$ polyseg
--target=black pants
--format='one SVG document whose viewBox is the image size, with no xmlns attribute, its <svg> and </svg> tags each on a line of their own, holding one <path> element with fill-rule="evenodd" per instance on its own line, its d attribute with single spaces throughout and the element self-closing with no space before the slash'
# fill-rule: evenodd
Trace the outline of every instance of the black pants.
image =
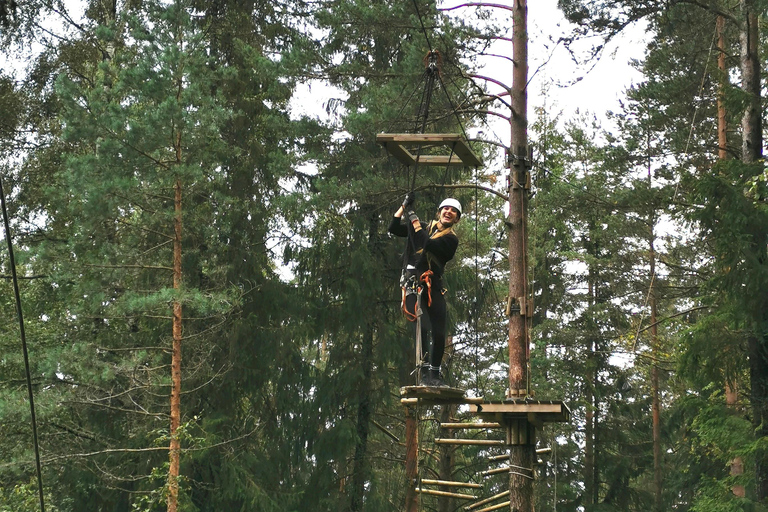
<svg viewBox="0 0 768 512">
<path fill-rule="evenodd" d="M 444 353 L 446 337 L 447 307 L 442 291 L 442 282 L 432 282 L 431 303 L 430 307 L 427 287 L 421 291 L 421 306 L 423 313 L 421 317 L 421 345 L 422 355 L 431 366 L 440 367 Z M 408 294 L 406 298 L 406 307 L 410 312 L 415 312 L 417 294 Z M 431 344 L 429 334 L 431 330 Z M 414 334 L 416 321 L 414 325 Z"/>
</svg>

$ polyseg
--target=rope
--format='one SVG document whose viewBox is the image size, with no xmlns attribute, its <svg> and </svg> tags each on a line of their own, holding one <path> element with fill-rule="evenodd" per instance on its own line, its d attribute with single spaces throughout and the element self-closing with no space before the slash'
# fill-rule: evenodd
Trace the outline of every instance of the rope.
<svg viewBox="0 0 768 512">
<path fill-rule="evenodd" d="M 19 323 L 26 378 L 27 387 L 30 406 L 34 448 L 35 454 L 40 507 L 41 512 L 45 512 L 44 496 L 37 425 L 32 384 L 30 366 L 23 319 L 22 306 L 19 288 L 14 254 L 5 197 L 1 178 L 0 180 L 0 204 L 2 208 L 3 219 L 7 244 L 9 252 L 9 263 L 11 271 L 14 290 L 17 313 Z"/>
<path fill-rule="evenodd" d="M 428 307 L 431 307 L 432 303 L 431 291 L 432 291 L 432 279 L 433 274 L 432 270 L 428 270 L 423 272 L 420 277 L 420 281 L 426 285 L 427 289 L 428 303 Z M 419 293 L 421 293 L 421 288 L 419 288 Z"/>
<path fill-rule="evenodd" d="M 474 322 L 475 345 L 474 349 L 475 359 L 475 387 L 477 392 L 477 396 L 481 396 L 480 389 L 479 366 L 479 344 L 478 321 L 479 299 L 478 293 L 479 285 L 479 217 L 478 180 L 478 168 L 475 167 L 475 240 L 475 302 L 473 310 Z"/>
<path fill-rule="evenodd" d="M 717 24 L 714 33 L 711 42 L 705 65 L 699 90 L 699 96 L 702 96 L 706 82 L 706 78 L 708 75 L 708 68 L 711 58 L 717 37 Z M 691 120 L 691 124 L 684 152 L 687 153 L 695 130 L 695 122 L 697 114 L 699 110 L 700 104 L 697 103 Z M 676 200 L 680 185 L 679 180 L 675 187 L 675 190 L 673 196 L 673 201 Z"/>
<path fill-rule="evenodd" d="M 416 11 L 425 40 L 429 48 L 430 52 L 432 51 L 432 46 L 425 26 L 422 17 L 416 0 L 413 0 L 414 7 Z"/>
</svg>

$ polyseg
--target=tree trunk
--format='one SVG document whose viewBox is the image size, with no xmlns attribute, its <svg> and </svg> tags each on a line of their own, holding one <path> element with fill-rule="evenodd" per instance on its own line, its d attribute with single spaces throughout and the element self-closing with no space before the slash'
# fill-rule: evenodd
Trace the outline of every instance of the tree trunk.
<svg viewBox="0 0 768 512">
<path fill-rule="evenodd" d="M 443 444 L 439 446 L 439 460 L 438 475 L 440 480 L 449 481 L 453 481 L 453 453 L 455 448 L 450 445 Z M 457 509 L 454 506 L 455 499 L 448 497 L 440 497 L 438 501 L 438 512 L 450 512 Z M 450 422 L 455 406 L 447 404 L 441 406 L 441 415 L 440 419 L 441 423 L 445 423 Z M 447 429 L 442 432 L 440 438 L 456 438 L 456 432 L 452 429 Z"/>
<path fill-rule="evenodd" d="M 584 399 L 586 409 L 585 414 L 584 485 L 584 500 L 585 510 L 591 511 L 596 503 L 595 450 L 595 396 L 594 391 L 596 384 L 595 341 L 590 337 L 587 347 L 584 381 L 585 394 Z M 593 279 L 590 272 L 588 287 L 589 307 L 593 308 L 595 295 Z"/>
<path fill-rule="evenodd" d="M 513 83 L 511 99 L 512 107 L 510 156 L 509 201 L 510 208 L 508 220 L 510 277 L 509 290 L 510 309 L 509 314 L 509 397 L 526 396 L 528 392 L 528 337 L 526 317 L 527 293 L 526 230 L 528 199 L 527 183 L 528 179 L 527 99 L 526 85 L 527 79 L 527 14 L 526 1 L 515 1 L 514 22 L 514 43 L 513 56 L 514 62 Z"/>
<path fill-rule="evenodd" d="M 662 449 L 661 442 L 660 409 L 659 369 L 658 365 L 659 347 L 657 320 L 657 299 L 655 291 L 655 272 L 656 260 L 654 242 L 653 224 L 651 224 L 651 234 L 649 242 L 650 250 L 650 306 L 651 338 L 653 361 L 651 372 L 652 398 L 652 426 L 654 473 L 654 511 L 663 512 L 662 497 L 663 486 L 662 473 Z M 653 222 L 653 214 L 650 221 Z"/>
<path fill-rule="evenodd" d="M 727 112 L 725 106 L 725 97 L 726 89 L 729 84 L 726 61 L 725 16 L 717 15 L 717 31 L 719 52 L 718 57 L 718 68 L 720 75 L 720 82 L 718 88 L 717 108 L 718 116 L 718 159 L 723 160 L 728 159 L 727 146 Z M 726 395 L 726 403 L 729 409 L 735 410 L 738 402 L 738 393 L 736 381 L 727 378 L 725 389 Z M 730 461 L 730 476 L 735 477 L 742 475 L 744 470 L 743 458 L 737 456 Z M 742 498 L 746 496 L 746 488 L 742 485 L 734 484 L 731 489 L 734 495 Z"/>
<path fill-rule="evenodd" d="M 168 484 L 169 490 L 167 508 L 168 512 L 177 512 L 179 486 L 178 482 L 180 462 L 180 444 L 177 434 L 177 430 L 180 424 L 181 362 L 182 316 L 182 305 L 178 298 L 173 301 L 172 352 L 172 362 L 171 366 L 172 378 L 172 383 L 170 407 L 170 441 L 169 456 L 170 460 Z M 175 200 L 173 266 L 173 288 L 178 293 L 181 288 L 182 269 L 181 260 L 182 222 L 181 183 L 177 178 L 174 188 Z"/>
<path fill-rule="evenodd" d="M 528 41 L 527 26 L 527 0 L 516 0 L 513 4 L 513 79 L 511 97 L 511 121 L 510 168 L 508 192 L 510 209 L 507 224 L 509 235 L 509 260 L 510 266 L 509 303 L 509 385 L 508 398 L 523 397 L 530 394 L 528 368 L 530 342 L 529 337 L 529 322 L 531 312 L 528 307 L 527 260 L 527 222 L 529 170 L 527 120 Z M 533 512 L 533 465 L 535 458 L 535 429 L 524 421 L 517 427 L 526 431 L 524 443 L 510 445 L 510 458 L 511 467 L 522 468 L 510 472 L 509 486 L 510 490 L 510 510 L 517 512 Z"/>
<path fill-rule="evenodd" d="M 716 25 L 718 40 L 719 51 L 718 58 L 718 69 L 720 73 L 720 82 L 718 88 L 717 104 L 718 122 L 717 132 L 718 134 L 718 158 L 722 160 L 727 159 L 727 125 L 726 121 L 725 96 L 726 88 L 728 84 L 728 71 L 726 67 L 725 36 L 725 17 L 718 14 Z"/>
<path fill-rule="evenodd" d="M 353 460 L 352 488 L 350 499 L 350 512 L 358 512 L 362 510 L 365 487 L 369 474 L 367 457 L 368 439 L 371 417 L 370 397 L 371 391 L 370 386 L 371 375 L 374 333 L 372 327 L 368 327 L 363 339 L 362 356 L 362 381 L 358 389 L 357 438 Z"/>
<path fill-rule="evenodd" d="M 362 380 L 358 386 L 357 403 L 358 407 L 357 418 L 357 438 L 353 460 L 353 470 L 352 487 L 350 499 L 350 512 L 360 512 L 363 508 L 366 481 L 369 480 L 370 467 L 368 461 L 368 439 L 372 414 L 371 405 L 373 356 L 373 349 L 375 333 L 374 322 L 374 312 L 370 311 L 366 316 L 365 329 L 363 336 L 360 364 L 362 368 Z M 368 249 L 370 254 L 375 254 L 378 234 L 378 216 L 374 212 L 369 217 Z M 377 304 L 373 297 L 368 299 L 368 304 Z"/>
<path fill-rule="evenodd" d="M 418 421 L 416 409 L 410 407 L 406 407 L 405 429 L 406 441 L 406 485 L 405 512 L 419 512 L 419 504 L 418 493 L 415 491 L 418 474 Z"/>
<path fill-rule="evenodd" d="M 755 0 L 740 0 L 742 23 L 740 31 L 741 55 L 742 87 L 748 98 L 748 104 L 742 118 L 742 161 L 748 165 L 757 164 L 762 156 L 762 130 L 761 109 L 760 64 L 758 56 L 758 17 Z M 766 312 L 761 308 L 756 308 L 753 318 L 757 333 L 751 336 L 748 341 L 750 364 L 751 400 L 753 411 L 753 422 L 758 437 L 768 437 L 768 409 L 768 354 L 764 332 L 765 318 Z M 768 453 L 763 448 L 755 454 L 755 473 L 756 477 L 755 490 L 757 502 L 763 502 L 768 496 Z M 762 229 L 755 237 L 753 244 L 756 259 L 764 264 L 766 257 L 765 234 Z"/>
<path fill-rule="evenodd" d="M 726 382 L 726 403 L 729 409 L 736 410 L 738 402 L 738 391 L 735 382 Z M 744 465 L 741 457 L 736 457 L 730 461 L 730 475 L 733 477 L 737 477 L 743 474 L 744 470 Z M 745 486 L 738 484 L 733 484 L 732 489 L 733 495 L 743 498 L 746 496 L 746 491 Z"/>
<path fill-rule="evenodd" d="M 742 17 L 743 25 L 740 32 L 741 54 L 742 87 L 748 98 L 748 104 L 742 118 L 742 156 L 744 163 L 755 163 L 760 159 L 762 152 L 761 92 L 760 87 L 760 63 L 758 57 L 758 17 L 755 6 L 755 0 L 741 0 Z"/>
</svg>

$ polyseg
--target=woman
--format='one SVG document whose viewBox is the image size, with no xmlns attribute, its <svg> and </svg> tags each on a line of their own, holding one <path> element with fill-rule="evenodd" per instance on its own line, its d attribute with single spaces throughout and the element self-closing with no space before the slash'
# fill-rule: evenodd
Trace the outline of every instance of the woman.
<svg viewBox="0 0 768 512">
<path fill-rule="evenodd" d="M 461 204 L 456 199 L 450 198 L 444 200 L 438 208 L 437 220 L 427 223 L 421 222 L 412 209 L 414 198 L 410 193 L 395 214 L 389 226 L 389 232 L 397 236 L 408 237 L 408 242 L 404 256 L 404 265 L 401 281 L 403 291 L 402 308 L 407 318 L 415 322 L 419 315 L 417 304 L 419 297 L 421 310 L 428 314 L 421 316 L 421 386 L 446 386 L 440 371 L 440 367 L 445 349 L 447 315 L 442 278 L 446 263 L 452 259 L 460 242 L 453 228 L 461 218 Z M 430 329 L 432 331 L 431 345 L 428 340 Z"/>
</svg>

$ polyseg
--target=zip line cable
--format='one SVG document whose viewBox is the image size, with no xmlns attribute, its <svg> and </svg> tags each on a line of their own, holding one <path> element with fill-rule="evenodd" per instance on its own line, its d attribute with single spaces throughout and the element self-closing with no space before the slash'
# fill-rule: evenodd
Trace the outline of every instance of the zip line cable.
<svg viewBox="0 0 768 512">
<path fill-rule="evenodd" d="M 14 290 L 16 307 L 20 330 L 20 335 L 24 360 L 27 387 L 30 406 L 34 448 L 35 454 L 40 507 L 41 512 L 45 512 L 44 496 L 37 426 L 29 360 L 24 325 L 21 299 L 20 295 L 14 254 L 4 191 L 2 183 L 2 179 L 0 179 L 0 204 L 2 208 L 3 219 L 6 238 L 9 254 L 9 262 Z"/>
</svg>

